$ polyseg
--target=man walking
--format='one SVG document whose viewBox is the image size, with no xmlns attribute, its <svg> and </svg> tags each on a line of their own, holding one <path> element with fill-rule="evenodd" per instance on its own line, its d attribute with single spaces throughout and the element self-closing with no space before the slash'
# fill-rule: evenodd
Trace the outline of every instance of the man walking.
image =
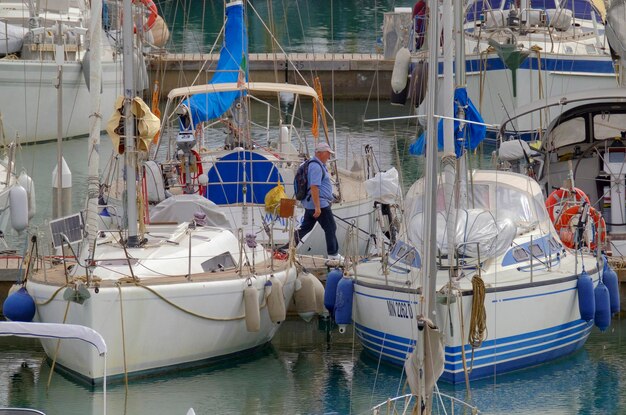
<svg viewBox="0 0 626 415">
<path fill-rule="evenodd" d="M 320 141 L 315 148 L 315 156 L 309 161 L 308 168 L 308 185 L 307 194 L 302 203 L 305 212 L 303 221 L 300 227 L 295 234 L 295 242 L 297 246 L 301 239 L 313 229 L 316 223 L 319 223 L 325 233 L 328 257 L 330 260 L 343 260 L 342 256 L 338 254 L 339 248 L 336 236 L 336 225 L 331 207 L 334 198 L 332 184 L 329 173 L 325 165 L 333 152 L 329 144 Z"/>
</svg>

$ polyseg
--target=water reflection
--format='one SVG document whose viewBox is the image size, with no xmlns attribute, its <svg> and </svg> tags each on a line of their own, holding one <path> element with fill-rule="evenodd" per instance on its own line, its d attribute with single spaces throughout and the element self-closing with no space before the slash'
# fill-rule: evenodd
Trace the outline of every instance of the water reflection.
<svg viewBox="0 0 626 415">
<path fill-rule="evenodd" d="M 35 371 L 26 361 L 21 363 L 19 367 L 10 377 L 10 381 L 8 393 L 9 395 L 9 401 L 16 406 L 32 407 L 34 403 L 35 377 Z"/>
<path fill-rule="evenodd" d="M 407 391 L 401 370 L 378 362 L 362 352 L 351 331 L 343 335 L 327 331 L 324 324 L 306 323 L 295 319 L 286 321 L 270 346 L 219 365 L 176 372 L 165 376 L 142 379 L 131 382 L 127 392 L 123 384 L 109 385 L 107 406 L 109 413 L 141 415 L 146 414 L 184 414 L 191 406 L 199 414 L 291 414 L 295 413 L 330 414 L 362 413 L 375 404 Z M 594 333 L 583 351 L 566 358 L 534 368 L 472 383 L 471 400 L 486 414 L 618 414 L 626 412 L 621 384 L 626 365 L 625 352 L 621 347 L 621 335 L 626 323 L 614 321 L 614 330 L 607 334 Z M 91 389 L 54 373 L 49 389 L 45 388 L 51 367 L 43 361 L 43 352 L 36 342 L 24 343 L 11 339 L 0 344 L 0 405 L 31 406 L 43 410 L 48 414 L 98 414 L 102 412 L 102 388 Z M 441 391 L 469 401 L 463 384 L 454 386 L 441 383 Z"/>
<path fill-rule="evenodd" d="M 413 2 L 406 0 L 395 1 L 389 0 L 301 0 L 285 2 L 268 2 L 264 0 L 253 0 L 247 6 L 249 41 L 249 52 L 271 52 L 275 50 L 272 40 L 262 22 L 269 27 L 273 27 L 273 34 L 287 52 L 314 52 L 375 53 L 380 47 L 380 39 L 382 32 L 383 13 L 399 6 L 412 6 Z M 173 52 L 208 53 L 216 39 L 223 22 L 224 9 L 223 2 L 205 1 L 177 1 L 175 2 L 161 2 L 160 9 L 172 33 L 172 39 L 168 49 Z"/>
</svg>

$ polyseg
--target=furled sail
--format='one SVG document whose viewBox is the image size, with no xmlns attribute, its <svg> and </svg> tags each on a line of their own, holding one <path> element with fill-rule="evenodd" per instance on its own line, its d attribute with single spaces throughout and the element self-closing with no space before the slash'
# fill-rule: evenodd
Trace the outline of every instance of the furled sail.
<svg viewBox="0 0 626 415">
<path fill-rule="evenodd" d="M 614 0 L 611 3 L 607 12 L 606 23 L 605 27 L 607 40 L 611 49 L 612 55 L 619 57 L 622 64 L 626 63 L 626 1 L 622 0 Z"/>
<path fill-rule="evenodd" d="M 217 69 L 209 84 L 230 83 L 238 82 L 248 78 L 246 59 L 248 44 L 246 28 L 244 23 L 243 6 L 242 1 L 234 1 L 226 5 L 226 18 L 224 42 L 217 65 Z M 201 122 L 217 118 L 226 112 L 240 95 L 241 91 L 230 91 L 226 92 L 198 94 L 182 102 L 188 108 L 194 126 Z M 181 129 L 189 129 L 191 125 L 181 125 Z"/>
<path fill-rule="evenodd" d="M 158 117 L 152 113 L 150 109 L 144 101 L 140 97 L 135 97 L 131 103 L 131 112 L 135 118 L 135 133 L 137 137 L 137 149 L 144 152 L 148 151 L 150 143 L 154 137 L 159 131 L 160 127 L 160 121 Z M 119 154 L 124 154 L 126 145 L 125 138 L 124 97 L 121 96 L 116 99 L 115 110 L 108 121 L 106 126 L 106 130 L 112 140 L 114 151 Z"/>
</svg>

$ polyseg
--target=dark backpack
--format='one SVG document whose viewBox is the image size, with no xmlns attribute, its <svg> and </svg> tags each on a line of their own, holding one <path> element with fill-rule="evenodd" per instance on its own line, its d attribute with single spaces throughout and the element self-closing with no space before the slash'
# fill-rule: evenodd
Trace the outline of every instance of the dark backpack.
<svg viewBox="0 0 626 415">
<path fill-rule="evenodd" d="M 322 180 L 325 175 L 325 171 L 321 163 L 314 159 L 309 159 L 304 162 L 299 166 L 294 179 L 294 192 L 296 200 L 302 201 L 306 198 L 309 190 L 308 179 L 308 172 L 309 164 L 313 161 L 320 165 L 322 169 Z"/>
</svg>

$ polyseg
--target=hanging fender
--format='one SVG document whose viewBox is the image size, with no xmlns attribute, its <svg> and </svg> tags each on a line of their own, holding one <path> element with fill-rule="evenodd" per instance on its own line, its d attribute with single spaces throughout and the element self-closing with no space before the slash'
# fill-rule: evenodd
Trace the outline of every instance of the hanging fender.
<svg viewBox="0 0 626 415">
<path fill-rule="evenodd" d="M 575 187 L 573 194 L 569 189 L 561 188 L 555 190 L 547 197 L 545 204 L 550 218 L 553 223 L 556 224 L 562 212 L 566 206 L 566 204 L 581 204 L 585 202 L 590 205 L 590 201 L 587 195 L 580 189 Z"/>
<path fill-rule="evenodd" d="M 555 228 L 559 234 L 564 245 L 571 249 L 575 247 L 574 233 L 571 229 L 576 226 L 580 217 L 583 213 L 582 206 L 576 205 L 569 207 L 561 213 L 555 224 Z M 595 250 L 598 243 L 604 244 L 606 240 L 606 223 L 599 211 L 592 207 L 589 208 L 588 217 L 593 221 L 594 227 L 593 239 L 589 243 L 589 247 L 591 250 Z"/>
</svg>

